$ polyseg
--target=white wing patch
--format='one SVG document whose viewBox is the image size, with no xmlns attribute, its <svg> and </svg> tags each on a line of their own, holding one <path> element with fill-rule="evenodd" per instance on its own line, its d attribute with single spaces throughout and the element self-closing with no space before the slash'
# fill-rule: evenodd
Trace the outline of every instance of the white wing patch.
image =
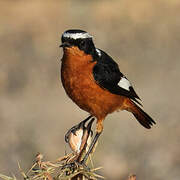
<svg viewBox="0 0 180 180">
<path fill-rule="evenodd" d="M 84 33 L 73 33 L 65 32 L 64 34 L 63 32 L 63 37 L 70 38 L 75 40 L 78 39 L 82 39 L 91 38 L 93 37 L 86 32 Z"/>
<path fill-rule="evenodd" d="M 101 55 L 101 51 L 100 50 L 96 48 L 96 53 L 97 51 L 99 58 Z"/>
<path fill-rule="evenodd" d="M 123 76 L 120 80 L 118 84 L 120 87 L 129 91 L 131 89 L 129 89 L 131 86 L 131 84 L 125 76 Z"/>
</svg>

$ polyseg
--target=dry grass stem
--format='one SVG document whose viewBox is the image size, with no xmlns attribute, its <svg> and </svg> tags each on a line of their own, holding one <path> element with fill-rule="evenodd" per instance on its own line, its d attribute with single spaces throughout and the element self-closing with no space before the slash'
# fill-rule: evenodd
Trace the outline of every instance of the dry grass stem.
<svg viewBox="0 0 180 180">
<path fill-rule="evenodd" d="M 101 167 L 95 168 L 94 167 L 91 169 L 82 165 L 78 163 L 72 163 L 72 158 L 73 160 L 74 154 L 72 153 L 61 157 L 54 161 L 43 161 L 43 156 L 40 152 L 36 155 L 35 162 L 29 170 L 28 168 L 27 173 L 23 170 L 18 162 L 19 171 L 22 176 L 24 180 L 79 180 L 84 180 L 88 179 L 91 180 L 104 179 L 104 177 L 96 173 L 97 170 L 101 169 Z M 0 178 L 4 179 L 5 180 L 17 180 L 15 176 L 10 177 L 0 174 Z"/>
</svg>

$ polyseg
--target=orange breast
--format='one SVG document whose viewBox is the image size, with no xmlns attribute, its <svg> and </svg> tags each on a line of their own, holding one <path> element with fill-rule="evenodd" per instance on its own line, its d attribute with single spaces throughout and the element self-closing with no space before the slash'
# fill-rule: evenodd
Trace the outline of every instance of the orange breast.
<svg viewBox="0 0 180 180">
<path fill-rule="evenodd" d="M 124 98 L 125 97 L 113 94 L 106 90 L 100 87 L 95 81 L 93 75 L 93 68 L 96 63 L 97 62 L 92 62 L 92 57 L 89 55 L 85 55 L 84 52 L 75 47 L 71 48 L 69 48 L 65 50 L 64 55 L 62 59 L 61 75 L 62 83 L 68 96 L 81 108 L 96 117 L 100 119 L 101 118 L 105 118 L 106 115 L 118 109 L 121 109 L 123 104 Z"/>
</svg>

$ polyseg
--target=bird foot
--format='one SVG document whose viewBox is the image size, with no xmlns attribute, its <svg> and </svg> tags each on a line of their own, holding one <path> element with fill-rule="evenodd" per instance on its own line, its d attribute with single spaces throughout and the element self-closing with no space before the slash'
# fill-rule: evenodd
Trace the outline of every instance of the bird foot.
<svg viewBox="0 0 180 180">
<path fill-rule="evenodd" d="M 60 169 L 65 170 L 66 174 L 68 175 L 75 172 L 76 171 L 84 170 L 89 172 L 90 170 L 90 169 L 86 164 L 82 162 L 75 161 L 68 164 L 66 164 Z"/>
<path fill-rule="evenodd" d="M 78 165 L 75 161 L 68 164 L 64 164 L 66 165 L 62 166 L 61 170 L 62 168 L 62 170 L 67 169 L 66 172 L 67 172 L 71 173 L 69 172 L 73 173 L 78 167 Z"/>
</svg>

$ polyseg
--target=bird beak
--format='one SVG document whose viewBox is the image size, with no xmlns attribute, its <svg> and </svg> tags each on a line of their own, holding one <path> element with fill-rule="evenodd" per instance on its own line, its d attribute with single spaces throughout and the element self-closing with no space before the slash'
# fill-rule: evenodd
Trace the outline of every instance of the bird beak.
<svg viewBox="0 0 180 180">
<path fill-rule="evenodd" d="M 63 47 L 63 48 L 72 46 L 67 42 L 63 42 L 59 47 Z"/>
</svg>

